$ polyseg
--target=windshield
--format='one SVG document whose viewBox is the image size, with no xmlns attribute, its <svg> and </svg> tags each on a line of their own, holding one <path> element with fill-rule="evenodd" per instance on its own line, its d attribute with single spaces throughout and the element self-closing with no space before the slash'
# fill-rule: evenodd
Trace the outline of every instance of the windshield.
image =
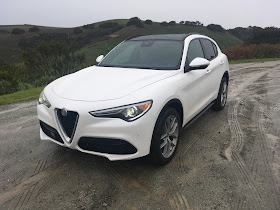
<svg viewBox="0 0 280 210">
<path fill-rule="evenodd" d="M 124 42 L 119 45 L 108 54 L 102 61 L 98 66 L 111 67 L 138 68 L 146 69 L 167 70 L 175 70 L 179 69 L 181 61 L 183 49 L 183 41 L 163 40 L 152 40 L 136 41 L 130 40 Z"/>
</svg>

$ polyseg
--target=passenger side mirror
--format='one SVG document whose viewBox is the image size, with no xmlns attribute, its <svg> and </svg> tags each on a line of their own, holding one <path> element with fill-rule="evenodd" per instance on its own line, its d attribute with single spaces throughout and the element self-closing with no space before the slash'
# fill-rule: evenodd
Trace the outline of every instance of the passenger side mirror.
<svg viewBox="0 0 280 210">
<path fill-rule="evenodd" d="M 189 67 L 189 70 L 193 70 L 204 69 L 208 67 L 210 63 L 207 59 L 198 57 L 193 60 L 192 61 L 189 65 L 190 69 Z"/>
<path fill-rule="evenodd" d="M 96 60 L 96 61 L 98 64 L 103 60 L 104 56 L 105 55 L 101 55 L 97 57 Z"/>
</svg>

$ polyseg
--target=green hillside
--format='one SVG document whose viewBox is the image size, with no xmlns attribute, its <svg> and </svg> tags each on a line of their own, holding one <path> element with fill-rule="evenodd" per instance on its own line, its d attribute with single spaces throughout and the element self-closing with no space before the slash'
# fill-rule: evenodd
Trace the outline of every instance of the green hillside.
<svg viewBox="0 0 280 210">
<path fill-rule="evenodd" d="M 38 26 L 39 31 L 35 32 L 29 32 L 30 28 L 35 27 L 32 25 L 22 25 L 0 26 L 0 57 L 10 63 L 17 63 L 22 62 L 22 46 L 18 43 L 34 43 L 40 39 L 49 41 L 52 37 L 55 39 L 72 41 L 73 39 L 78 45 L 77 52 L 81 52 L 85 54 L 86 58 L 86 65 L 91 65 L 95 63 L 95 59 L 98 55 L 107 53 L 116 45 L 128 37 L 136 35 L 155 34 L 189 33 L 194 32 L 200 33 L 208 36 L 217 41 L 220 47 L 224 50 L 237 45 L 241 45 L 244 43 L 239 39 L 227 32 L 213 32 L 202 26 L 187 26 L 178 24 L 174 25 L 163 26 L 155 22 L 151 25 L 144 24 L 144 28 L 140 28 L 135 26 L 125 26 L 128 20 L 122 19 L 117 20 L 112 20 L 89 24 L 85 26 L 77 27 L 77 28 L 81 29 L 79 33 L 75 33 L 75 28 L 61 28 Z M 100 28 L 99 25 L 108 22 L 112 22 L 120 24 L 114 28 Z M 17 28 L 25 30 L 25 33 L 19 34 L 12 34 L 13 28 Z"/>
</svg>

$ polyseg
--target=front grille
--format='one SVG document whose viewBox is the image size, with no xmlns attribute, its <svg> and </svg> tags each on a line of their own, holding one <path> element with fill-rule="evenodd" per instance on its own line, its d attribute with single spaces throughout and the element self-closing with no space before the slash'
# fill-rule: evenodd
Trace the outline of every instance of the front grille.
<svg viewBox="0 0 280 210">
<path fill-rule="evenodd" d="M 63 144 L 64 143 L 62 139 L 55 128 L 52 127 L 41 121 L 40 122 L 40 126 L 42 130 L 46 135 L 55 140 Z"/>
<path fill-rule="evenodd" d="M 77 122 L 79 116 L 77 112 L 69 111 L 67 111 L 67 115 L 65 116 L 62 115 L 61 110 L 62 109 L 57 109 L 57 115 L 60 125 L 67 137 L 69 137 L 71 139 L 75 131 Z"/>
<path fill-rule="evenodd" d="M 121 155 L 129 154 L 133 154 L 137 152 L 137 149 L 132 145 L 126 141 L 117 139 L 98 138 L 90 137 L 83 137 L 79 140 L 78 144 L 80 148 L 85 150 L 103 153 L 110 154 L 123 154 Z"/>
</svg>

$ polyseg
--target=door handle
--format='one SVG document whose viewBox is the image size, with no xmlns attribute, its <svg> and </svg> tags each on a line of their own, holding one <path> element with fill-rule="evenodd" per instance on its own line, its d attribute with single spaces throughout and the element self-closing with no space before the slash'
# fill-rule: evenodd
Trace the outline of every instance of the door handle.
<svg viewBox="0 0 280 210">
<path fill-rule="evenodd" d="M 206 74 L 208 74 L 212 71 L 210 69 L 206 69 Z"/>
<path fill-rule="evenodd" d="M 221 60 L 220 65 L 223 65 L 224 63 L 224 61 L 222 61 Z"/>
</svg>

